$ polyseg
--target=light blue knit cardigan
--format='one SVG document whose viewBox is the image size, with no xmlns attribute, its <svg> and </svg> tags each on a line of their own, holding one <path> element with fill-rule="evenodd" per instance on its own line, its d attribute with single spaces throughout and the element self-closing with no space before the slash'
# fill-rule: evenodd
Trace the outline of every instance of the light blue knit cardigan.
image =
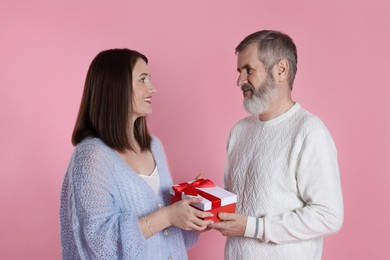
<svg viewBox="0 0 390 260">
<path fill-rule="evenodd" d="M 169 188 L 172 183 L 163 148 L 158 139 L 153 137 L 151 145 L 151 150 L 156 162 L 160 176 L 160 189 L 157 195 L 146 182 L 123 161 L 115 151 L 107 146 L 99 138 L 88 138 L 82 141 L 76 148 L 71 160 L 62 186 L 60 212 L 62 255 L 63 260 L 90 259 L 105 259 L 109 260 L 120 259 L 167 259 L 171 257 L 175 259 L 187 259 L 187 249 L 196 243 L 199 235 L 198 233 L 185 231 L 172 226 L 148 239 L 144 238 L 138 224 L 138 218 L 156 210 L 162 205 L 169 205 Z"/>
</svg>

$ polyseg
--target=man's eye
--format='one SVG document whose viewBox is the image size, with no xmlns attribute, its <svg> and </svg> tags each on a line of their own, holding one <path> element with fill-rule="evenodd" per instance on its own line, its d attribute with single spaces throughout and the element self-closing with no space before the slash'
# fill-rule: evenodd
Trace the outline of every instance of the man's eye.
<svg viewBox="0 0 390 260">
<path fill-rule="evenodd" d="M 254 70 L 250 68 L 248 68 L 247 71 L 248 74 L 252 74 Z"/>
</svg>

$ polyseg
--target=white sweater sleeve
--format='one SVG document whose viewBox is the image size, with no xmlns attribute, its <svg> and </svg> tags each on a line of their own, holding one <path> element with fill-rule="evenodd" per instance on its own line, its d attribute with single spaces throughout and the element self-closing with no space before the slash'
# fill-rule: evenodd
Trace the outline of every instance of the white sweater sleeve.
<svg viewBox="0 0 390 260">
<path fill-rule="evenodd" d="M 292 211 L 286 212 L 276 215 L 266 215 L 262 218 L 248 217 L 245 235 L 247 237 L 254 237 L 268 243 L 269 242 L 280 244 L 302 240 L 306 240 L 320 237 L 337 232 L 341 228 L 343 221 L 343 204 L 340 179 L 337 158 L 337 152 L 331 136 L 327 130 L 322 128 L 309 133 L 304 140 L 298 159 L 296 171 L 296 178 L 298 189 L 298 195 L 305 204 L 302 208 L 298 208 Z"/>
</svg>

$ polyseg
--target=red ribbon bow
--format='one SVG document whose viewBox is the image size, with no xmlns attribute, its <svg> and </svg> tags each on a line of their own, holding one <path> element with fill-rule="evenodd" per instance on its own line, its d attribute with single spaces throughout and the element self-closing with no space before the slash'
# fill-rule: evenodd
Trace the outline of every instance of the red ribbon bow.
<svg viewBox="0 0 390 260">
<path fill-rule="evenodd" d="M 196 196 L 199 194 L 197 189 L 195 188 L 202 188 L 215 187 L 215 184 L 211 181 L 208 179 L 199 179 L 191 183 L 187 183 L 187 182 L 176 185 L 171 188 L 176 192 L 180 193 L 183 192 L 188 195 Z"/>
<path fill-rule="evenodd" d="M 189 195 L 195 196 L 199 195 L 210 201 L 211 201 L 212 208 L 216 208 L 221 206 L 221 199 L 205 192 L 206 191 L 197 190 L 197 188 L 204 188 L 215 187 L 214 183 L 208 179 L 199 179 L 191 183 L 183 183 L 173 186 L 172 188 L 175 192 L 176 196 L 181 199 L 182 199 L 182 193 Z"/>
</svg>

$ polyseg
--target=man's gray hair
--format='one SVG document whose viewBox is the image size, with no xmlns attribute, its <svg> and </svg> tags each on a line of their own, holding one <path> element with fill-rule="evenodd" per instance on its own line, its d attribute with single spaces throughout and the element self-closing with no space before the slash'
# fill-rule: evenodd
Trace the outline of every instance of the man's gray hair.
<svg viewBox="0 0 390 260">
<path fill-rule="evenodd" d="M 275 64 L 281 60 L 284 59 L 288 61 L 290 69 L 289 70 L 288 82 L 291 89 L 292 89 L 293 84 L 297 70 L 297 50 L 295 45 L 292 39 L 288 35 L 278 31 L 268 30 L 263 30 L 251 34 L 246 37 L 240 43 L 235 50 L 237 54 L 253 43 L 258 43 L 258 58 L 265 66 L 268 74 L 270 73 Z"/>
</svg>

